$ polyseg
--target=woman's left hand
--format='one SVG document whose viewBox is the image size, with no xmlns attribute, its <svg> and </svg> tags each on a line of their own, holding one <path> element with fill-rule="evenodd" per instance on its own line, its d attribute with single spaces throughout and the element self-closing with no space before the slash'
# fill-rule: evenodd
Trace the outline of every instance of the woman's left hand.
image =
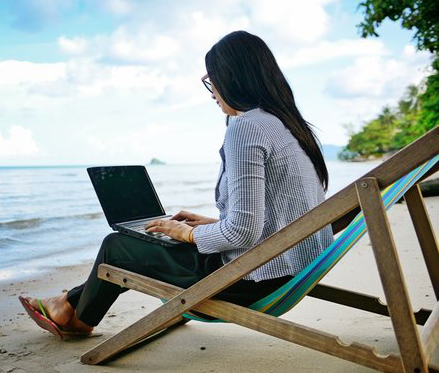
<svg viewBox="0 0 439 373">
<path fill-rule="evenodd" d="M 170 237 L 176 240 L 189 243 L 193 243 L 192 230 L 195 228 L 181 222 L 174 220 L 155 220 L 146 224 L 145 228 L 148 233 L 155 232 L 161 232 Z"/>
</svg>

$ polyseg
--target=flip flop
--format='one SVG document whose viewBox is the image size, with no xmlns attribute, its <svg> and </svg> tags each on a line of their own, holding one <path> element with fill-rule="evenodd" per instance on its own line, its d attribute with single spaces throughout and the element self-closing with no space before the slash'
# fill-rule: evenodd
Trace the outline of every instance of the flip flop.
<svg viewBox="0 0 439 373">
<path fill-rule="evenodd" d="M 67 331 L 62 329 L 54 322 L 48 317 L 44 308 L 41 301 L 37 299 L 39 310 L 32 307 L 28 300 L 21 296 L 19 296 L 19 299 L 22 304 L 24 308 L 31 318 L 35 321 L 37 325 L 53 334 L 58 340 L 62 340 L 68 337 L 91 337 L 89 336 L 97 337 L 103 334 L 97 333 L 91 333 L 79 332 Z"/>
</svg>

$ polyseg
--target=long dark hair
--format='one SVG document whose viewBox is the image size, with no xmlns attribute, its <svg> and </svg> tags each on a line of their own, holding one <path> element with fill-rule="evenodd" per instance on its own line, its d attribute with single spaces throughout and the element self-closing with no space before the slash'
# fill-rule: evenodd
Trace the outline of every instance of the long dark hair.
<svg viewBox="0 0 439 373">
<path fill-rule="evenodd" d="M 236 31 L 227 35 L 214 45 L 206 55 L 205 60 L 207 72 L 211 81 L 225 102 L 232 108 L 238 111 L 247 111 L 258 107 L 280 119 L 298 141 L 300 145 L 312 162 L 322 185 L 327 191 L 328 181 L 328 173 L 320 147 L 320 144 L 312 129 L 312 125 L 304 120 L 296 106 L 293 93 L 278 65 L 272 53 L 264 41 L 256 36 L 244 31 Z"/>
</svg>

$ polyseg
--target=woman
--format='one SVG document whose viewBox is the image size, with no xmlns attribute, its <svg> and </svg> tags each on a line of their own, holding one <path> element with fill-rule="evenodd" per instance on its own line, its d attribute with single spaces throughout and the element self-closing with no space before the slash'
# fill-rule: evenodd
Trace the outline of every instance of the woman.
<svg viewBox="0 0 439 373">
<path fill-rule="evenodd" d="M 222 164 L 215 192 L 216 204 L 219 210 L 219 220 L 182 211 L 169 220 L 155 220 L 146 227 L 149 232 L 162 232 L 182 242 L 178 247 L 168 248 L 116 233 L 111 234 L 105 238 L 89 278 L 85 283 L 62 295 L 40 301 L 33 298 L 20 298 L 29 313 L 45 312 L 55 326 L 41 325 L 56 334 L 65 331 L 88 334 L 99 323 L 111 305 L 123 290 L 119 286 L 97 279 L 97 266 L 106 263 L 187 288 L 293 221 L 323 201 L 328 182 L 328 174 L 320 148 L 310 126 L 301 116 L 295 104 L 293 93 L 267 45 L 258 37 L 243 31 L 237 31 L 225 36 L 208 52 L 205 59 L 207 74 L 201 79 L 227 117 L 227 128 L 223 145 L 220 150 Z M 247 306 L 264 297 L 291 279 L 332 242 L 332 233 L 329 226 L 314 234 L 296 246 L 247 275 L 241 280 L 216 296 L 221 299 Z"/>
</svg>

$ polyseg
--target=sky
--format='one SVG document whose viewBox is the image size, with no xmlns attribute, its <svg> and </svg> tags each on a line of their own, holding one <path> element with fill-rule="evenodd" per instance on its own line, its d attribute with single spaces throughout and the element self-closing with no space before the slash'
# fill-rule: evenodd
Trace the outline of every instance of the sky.
<svg viewBox="0 0 439 373">
<path fill-rule="evenodd" d="M 63 165 L 144 164 L 154 157 L 169 163 L 197 163 L 216 162 L 225 131 L 225 117 L 199 79 L 205 74 L 204 55 L 226 33 L 243 29 L 261 37 L 272 50 L 294 93 L 296 102 L 304 118 L 315 126 L 317 135 L 323 144 L 345 145 L 348 139 L 346 125 L 350 123 L 357 129 L 378 114 L 384 105 L 395 105 L 409 84 L 418 84 L 428 73 L 429 53 L 416 51 L 412 31 L 402 29 L 398 23 L 384 22 L 378 31 L 380 38 L 360 38 L 356 25 L 364 18 L 356 0 L 184 0 L 0 0 L 0 166 L 35 165 Z"/>
</svg>

